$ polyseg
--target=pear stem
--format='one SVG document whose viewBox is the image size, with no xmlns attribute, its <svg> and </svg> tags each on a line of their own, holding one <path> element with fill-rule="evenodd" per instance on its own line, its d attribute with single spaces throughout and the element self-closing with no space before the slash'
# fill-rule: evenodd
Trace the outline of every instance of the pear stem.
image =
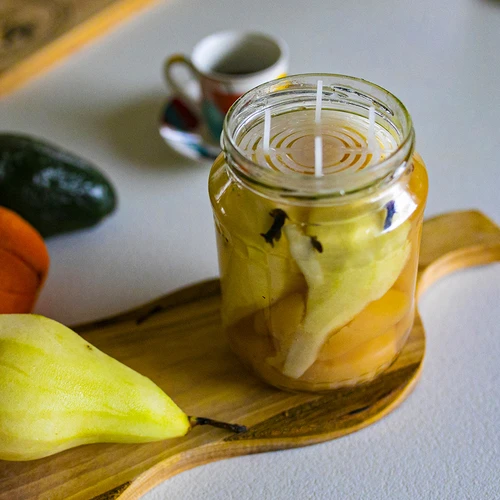
<svg viewBox="0 0 500 500">
<path fill-rule="evenodd" d="M 192 427 L 199 425 L 209 425 L 214 427 L 223 429 L 238 433 L 246 432 L 248 427 L 241 425 L 228 423 L 215 420 L 209 418 L 188 416 L 189 422 L 190 422 Z"/>
</svg>

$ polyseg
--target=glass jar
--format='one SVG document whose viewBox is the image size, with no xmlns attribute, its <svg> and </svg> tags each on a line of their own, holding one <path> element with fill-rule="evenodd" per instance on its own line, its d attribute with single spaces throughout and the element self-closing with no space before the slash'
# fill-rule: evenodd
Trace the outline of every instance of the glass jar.
<svg viewBox="0 0 500 500">
<path fill-rule="evenodd" d="M 226 115 L 222 139 L 223 153 L 217 158 L 210 173 L 209 190 L 216 225 L 222 296 L 222 320 L 232 349 L 253 372 L 272 385 L 289 390 L 324 391 L 370 381 L 393 363 L 405 344 L 414 320 L 414 299 L 422 223 L 428 185 L 426 169 L 420 156 L 414 152 L 414 132 L 410 116 L 402 103 L 386 90 L 366 81 L 341 75 L 307 74 L 286 77 L 257 87 L 240 98 Z"/>
</svg>

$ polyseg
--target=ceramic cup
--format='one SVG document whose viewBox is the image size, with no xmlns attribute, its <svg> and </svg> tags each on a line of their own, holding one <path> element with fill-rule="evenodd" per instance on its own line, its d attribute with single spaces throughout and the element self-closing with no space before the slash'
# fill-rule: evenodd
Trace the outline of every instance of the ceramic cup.
<svg viewBox="0 0 500 500">
<path fill-rule="evenodd" d="M 277 37 L 262 33 L 252 32 L 228 31 L 213 34 L 201 40 L 195 47 L 190 58 L 180 54 L 173 55 L 165 61 L 165 77 L 171 89 L 193 107 L 200 111 L 213 138 L 217 140 L 221 133 L 224 117 L 230 107 L 237 98 L 258 85 L 285 75 L 288 68 L 288 48 L 285 42 Z M 175 69 L 183 65 L 189 72 L 190 79 L 186 82 L 181 82 Z"/>
</svg>

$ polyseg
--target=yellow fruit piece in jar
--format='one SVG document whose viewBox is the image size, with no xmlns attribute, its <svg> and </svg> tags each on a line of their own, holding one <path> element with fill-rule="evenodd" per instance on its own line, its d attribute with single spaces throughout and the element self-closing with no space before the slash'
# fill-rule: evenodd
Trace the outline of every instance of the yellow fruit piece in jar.
<svg viewBox="0 0 500 500">
<path fill-rule="evenodd" d="M 310 237 L 300 232 L 296 226 L 290 225 L 285 228 L 291 251 L 299 267 L 304 274 L 308 287 L 306 310 L 305 317 L 288 352 L 283 369 L 284 375 L 298 379 L 315 361 L 330 332 L 348 323 L 371 302 L 380 298 L 390 289 L 403 269 L 409 254 L 411 245 L 407 238 L 411 223 L 406 222 L 388 233 L 381 233 L 380 225 L 371 231 L 369 226 L 360 232 L 367 237 L 361 244 L 353 246 L 351 251 L 347 251 L 343 260 L 337 246 L 322 242 L 324 251 L 315 255 L 305 249 L 310 247 Z M 327 242 L 333 242 L 335 232 L 339 237 L 341 232 L 336 232 L 330 227 L 331 234 Z M 344 233 L 344 241 L 360 241 L 361 236 L 353 239 Z M 359 234 L 359 230 L 352 226 L 352 234 Z"/>
<path fill-rule="evenodd" d="M 340 356 L 362 344 L 380 335 L 399 322 L 408 312 L 410 302 L 406 294 L 397 290 L 391 289 L 381 298 L 372 302 L 348 324 L 333 334 L 323 346 L 318 356 L 318 360 L 325 361 Z"/>
<path fill-rule="evenodd" d="M 287 295 L 305 288 L 305 281 L 290 253 L 286 240 L 283 236 L 271 245 L 262 235 L 268 232 L 273 223 L 272 211 L 278 208 L 284 210 L 289 219 L 299 215 L 295 213 L 304 209 L 298 207 L 282 206 L 254 193 L 247 188 L 232 184 L 224 190 L 219 204 L 225 208 L 218 223 L 221 279 L 224 298 L 222 315 L 225 326 L 232 325 L 264 308 L 268 307 Z"/>
<path fill-rule="evenodd" d="M 222 291 L 225 298 L 222 312 L 224 325 L 232 325 L 244 318 L 272 305 L 285 296 L 301 289 L 305 289 L 305 282 L 303 277 L 293 266 L 293 260 L 270 254 L 266 254 L 248 247 L 246 253 L 233 246 L 226 269 L 222 271 Z"/>
<path fill-rule="evenodd" d="M 287 347 L 293 340 L 296 334 L 297 328 L 303 319 L 305 311 L 305 301 L 303 296 L 297 292 L 284 298 L 269 309 L 269 313 L 268 326 L 271 334 L 278 342 L 280 346 Z"/>
<path fill-rule="evenodd" d="M 266 328 L 273 340 L 277 354 L 274 358 L 270 358 L 265 361 L 274 366 L 282 365 L 286 354 L 294 340 L 300 324 L 304 318 L 305 310 L 305 300 L 303 295 L 299 293 L 293 293 L 284 298 L 266 310 L 261 311 L 257 313 L 255 323 L 257 327 L 261 320 L 260 318 L 265 318 Z"/>
<path fill-rule="evenodd" d="M 398 352 L 397 345 L 397 338 L 395 328 L 391 328 L 386 332 L 368 341 L 363 343 L 354 349 L 332 360 L 326 361 L 317 361 L 309 368 L 301 378 L 301 380 L 317 383 L 325 382 L 336 383 L 341 383 L 347 381 L 357 382 L 367 380 L 373 377 L 381 370 L 386 368 L 395 358 Z"/>
</svg>

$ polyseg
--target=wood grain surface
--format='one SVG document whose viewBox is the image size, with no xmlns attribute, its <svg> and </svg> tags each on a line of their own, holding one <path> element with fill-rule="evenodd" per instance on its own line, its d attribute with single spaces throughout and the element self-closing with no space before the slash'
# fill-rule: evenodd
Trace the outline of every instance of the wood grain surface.
<svg viewBox="0 0 500 500">
<path fill-rule="evenodd" d="M 248 432 L 236 435 L 217 429 L 196 427 L 185 437 L 160 442 L 137 445 L 104 444 L 83 446 L 43 459 L 30 462 L 0 462 L 0 499 L 137 499 L 158 483 L 182 471 L 213 461 L 240 455 L 304 446 L 329 440 L 351 433 L 373 423 L 398 406 L 413 389 L 421 372 L 425 348 L 425 333 L 418 313 L 410 338 L 395 363 L 374 381 L 355 388 L 340 389 L 324 395 L 289 393 L 267 386 L 245 370 L 231 353 L 222 331 L 219 316 L 219 283 L 215 279 L 171 294 L 127 313 L 75 328 L 82 336 L 102 350 L 152 379 L 170 395 L 188 414 L 247 424 Z M 436 280 L 460 268 L 500 261 L 500 229 L 481 213 L 472 211 L 447 214 L 425 221 L 424 226 L 417 292 L 418 297 Z"/>
<path fill-rule="evenodd" d="M 15 89 L 34 76 L 70 54 L 91 40 L 102 34 L 118 23 L 156 0 L 0 0 L 0 96 Z"/>
</svg>

